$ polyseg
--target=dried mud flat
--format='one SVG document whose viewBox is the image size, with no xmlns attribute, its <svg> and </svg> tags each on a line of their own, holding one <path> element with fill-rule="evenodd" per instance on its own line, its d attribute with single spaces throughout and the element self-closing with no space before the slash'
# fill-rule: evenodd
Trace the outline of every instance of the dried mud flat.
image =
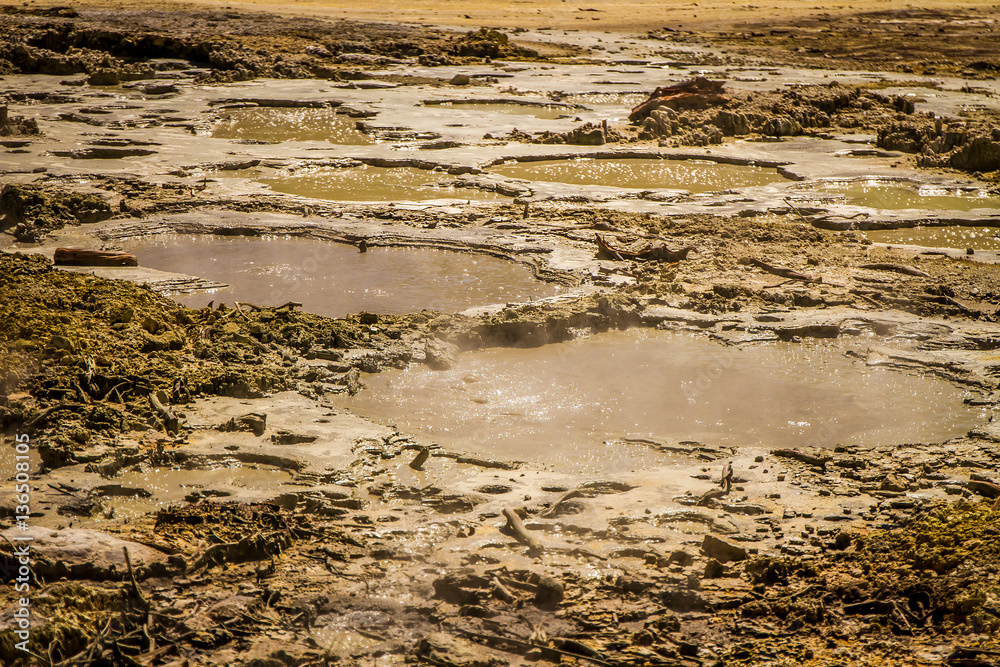
<svg viewBox="0 0 1000 667">
<path fill-rule="evenodd" d="M 631 36 L 564 30 L 470 31 L 219 11 L 25 7 L 0 13 L 3 96 L 0 286 L 0 464 L 13 471 L 13 436 L 27 433 L 32 449 L 29 529 L 17 527 L 13 477 L 0 488 L 5 564 L 18 536 L 32 535 L 31 655 L 16 649 L 14 586 L 3 588 L 0 660 L 9 665 L 365 665 L 406 663 L 466 667 L 558 663 L 612 665 L 994 665 L 999 663 L 1000 433 L 994 425 L 1000 333 L 996 251 L 872 244 L 864 231 L 919 226 L 997 227 L 995 196 L 1000 158 L 993 9 L 821 15 Z M 943 378 L 962 390 L 983 419 L 965 435 L 946 442 L 839 444 L 836 438 L 781 450 L 627 435 L 607 444 L 656 456 L 653 466 L 613 465 L 586 474 L 429 443 L 333 404 L 363 390 L 367 375 L 417 363 L 446 370 L 462 355 L 497 346 L 538 347 L 632 326 L 695 333 L 727 346 L 794 345 L 816 338 L 870 341 L 857 363 Z M 220 287 L 209 279 L 144 267 L 52 267 L 56 246 L 116 251 L 130 240 L 180 234 L 298 238 L 366 247 L 434 248 L 507 259 L 564 288 L 560 295 L 527 303 L 481 304 L 464 312 L 357 313 L 337 320 L 304 312 L 293 300 L 185 308 L 164 294 Z M 693 188 L 680 181 L 654 187 L 507 177 L 499 169 L 574 160 L 597 164 L 666 165 L 768 170 L 762 180 Z M 416 172 L 415 199 L 281 192 L 276 184 L 312 174 L 390 173 Z M 726 81 L 725 101 L 691 108 L 662 107 L 629 124 L 624 117 L 656 87 L 696 76 Z M 884 208 L 823 190 L 861 182 L 932 191 L 950 202 L 980 196 L 983 206 Z M 320 122 L 350 138 L 318 142 L 309 134 L 212 136 L 246 109 L 286 124 Z M 914 48 L 884 50 L 899 30 Z M 705 382 L 726 382 L 710 367 Z"/>
</svg>

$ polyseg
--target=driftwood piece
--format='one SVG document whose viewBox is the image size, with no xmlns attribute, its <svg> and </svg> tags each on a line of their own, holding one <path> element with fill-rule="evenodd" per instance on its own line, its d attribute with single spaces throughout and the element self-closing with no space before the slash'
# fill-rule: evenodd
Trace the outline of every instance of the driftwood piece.
<svg viewBox="0 0 1000 667">
<path fill-rule="evenodd" d="M 518 598 L 504 586 L 497 577 L 494 577 L 492 581 L 493 585 L 493 596 L 507 603 L 514 603 Z"/>
<path fill-rule="evenodd" d="M 1000 498 L 1000 485 L 980 480 L 971 480 L 967 485 L 968 489 L 989 499 Z"/>
<path fill-rule="evenodd" d="M 540 541 L 535 537 L 528 533 L 520 519 L 514 511 L 508 508 L 504 508 L 502 513 L 507 520 L 506 527 L 514 536 L 518 541 L 527 546 L 532 550 L 541 551 L 543 547 Z"/>
<path fill-rule="evenodd" d="M 598 258 L 613 259 L 620 261 L 626 260 L 676 262 L 687 259 L 687 255 L 692 251 L 693 247 L 686 247 L 676 251 L 672 251 L 662 244 L 654 244 L 639 251 L 630 251 L 613 247 L 599 234 L 595 234 L 595 240 L 598 246 Z"/>
<path fill-rule="evenodd" d="M 646 100 L 634 108 L 629 117 L 630 122 L 637 122 L 648 117 L 653 110 L 665 106 L 675 110 L 688 109 L 702 109 L 727 103 L 729 99 L 724 96 L 724 81 L 711 81 L 704 77 L 700 76 L 668 86 L 659 87 L 654 90 Z"/>
<path fill-rule="evenodd" d="M 108 266 L 113 267 L 138 266 L 137 256 L 129 253 L 114 251 L 106 251 L 64 248 L 55 248 L 53 263 L 58 266 Z"/>
<path fill-rule="evenodd" d="M 127 547 L 123 546 L 122 548 L 127 567 L 127 571 L 129 578 L 133 596 L 140 605 L 147 608 L 149 607 L 149 603 L 144 596 L 139 586 L 135 577 L 133 568 Z"/>
<path fill-rule="evenodd" d="M 77 410 L 87 408 L 91 406 L 81 403 L 70 402 L 48 407 L 25 424 L 28 427 L 32 427 L 46 420 L 53 414 L 59 411 L 66 410 Z"/>
<path fill-rule="evenodd" d="M 577 489 L 573 489 L 565 493 L 552 507 L 539 514 L 540 517 L 545 518 L 553 518 L 559 515 L 565 503 L 570 500 L 577 498 L 582 498 L 586 497 L 582 492 Z"/>
<path fill-rule="evenodd" d="M 779 449 L 771 452 L 772 455 L 784 458 L 789 458 L 811 465 L 825 469 L 826 464 L 832 457 L 818 457 L 797 450 L 789 449 Z"/>
<path fill-rule="evenodd" d="M 738 264 L 754 266 L 772 274 L 792 280 L 797 280 L 810 283 L 822 283 L 822 278 L 815 278 L 798 272 L 788 268 L 772 265 L 752 257 L 742 257 L 738 260 Z"/>
<path fill-rule="evenodd" d="M 152 407 L 159 415 L 163 419 L 165 426 L 167 432 L 179 433 L 179 418 L 166 406 L 160 401 L 155 392 L 149 394 L 149 401 Z"/>
<path fill-rule="evenodd" d="M 872 270 L 889 271 L 917 277 L 930 277 L 930 274 L 911 266 L 891 263 L 869 263 L 860 265 L 859 268 Z"/>
</svg>

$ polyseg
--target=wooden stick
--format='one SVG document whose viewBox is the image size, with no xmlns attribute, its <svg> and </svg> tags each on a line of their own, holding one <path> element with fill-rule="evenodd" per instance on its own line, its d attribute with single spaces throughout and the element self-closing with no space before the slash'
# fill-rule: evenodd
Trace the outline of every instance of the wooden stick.
<svg viewBox="0 0 1000 667">
<path fill-rule="evenodd" d="M 539 514 L 540 517 L 545 518 L 550 518 L 556 516 L 559 509 L 564 503 L 572 499 L 585 497 L 584 494 L 577 489 L 574 489 L 567 492 L 550 508 Z"/>
<path fill-rule="evenodd" d="M 149 401 L 154 410 L 162 416 L 164 420 L 166 429 L 168 433 L 172 431 L 175 435 L 179 433 L 179 419 L 172 411 L 161 403 L 154 391 L 149 394 Z"/>
<path fill-rule="evenodd" d="M 136 598 L 142 606 L 148 608 L 149 604 L 138 585 L 134 575 L 134 572 L 127 547 L 123 546 L 122 548 L 124 555 L 133 593 Z"/>
<path fill-rule="evenodd" d="M 506 528 L 512 532 L 517 540 L 531 549 L 541 551 L 543 547 L 540 541 L 536 538 L 528 533 L 520 519 L 513 510 L 504 507 L 503 514 L 507 521 Z"/>
<path fill-rule="evenodd" d="M 809 276 L 784 267 L 775 266 L 751 257 L 742 257 L 737 262 L 742 265 L 751 265 L 760 268 L 769 273 L 793 280 L 797 280 L 810 283 L 822 283 L 822 279 L 816 279 Z"/>
</svg>

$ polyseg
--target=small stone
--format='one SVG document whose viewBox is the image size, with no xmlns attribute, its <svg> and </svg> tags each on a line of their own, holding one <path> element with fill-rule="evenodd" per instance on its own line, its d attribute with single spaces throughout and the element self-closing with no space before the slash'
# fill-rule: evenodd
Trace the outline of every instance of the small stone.
<svg viewBox="0 0 1000 667">
<path fill-rule="evenodd" d="M 469 85 L 471 83 L 471 79 L 468 75 L 462 74 L 457 74 L 448 82 L 452 85 L 461 86 Z"/>
<path fill-rule="evenodd" d="M 693 556 L 682 550 L 676 550 L 669 556 L 668 562 L 677 564 L 683 567 L 690 565 L 694 560 Z"/>
<path fill-rule="evenodd" d="M 542 606 L 556 605 L 564 599 L 564 585 L 558 580 L 549 576 L 541 576 L 538 581 L 534 600 L 537 605 Z"/>
<path fill-rule="evenodd" d="M 883 481 L 881 485 L 881 490 L 885 491 L 902 492 L 909 490 L 909 482 L 898 474 L 889 474 Z"/>
<path fill-rule="evenodd" d="M 702 545 L 702 551 L 711 558 L 714 558 L 723 563 L 731 561 L 741 561 L 747 559 L 747 553 L 745 549 L 728 543 L 711 535 L 706 535 Z"/>
<path fill-rule="evenodd" d="M 704 573 L 704 578 L 709 579 L 713 579 L 721 577 L 724 575 L 726 569 L 724 565 L 714 558 L 710 558 L 706 565 Z"/>
</svg>

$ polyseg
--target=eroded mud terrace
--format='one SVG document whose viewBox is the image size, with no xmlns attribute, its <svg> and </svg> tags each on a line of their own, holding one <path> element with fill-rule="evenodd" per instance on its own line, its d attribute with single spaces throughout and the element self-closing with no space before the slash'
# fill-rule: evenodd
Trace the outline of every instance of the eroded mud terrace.
<svg viewBox="0 0 1000 667">
<path fill-rule="evenodd" d="M 939 66 L 907 60 L 890 69 L 877 57 L 762 60 L 786 39 L 749 32 L 736 52 L 727 33 L 654 32 L 641 38 L 565 30 L 471 31 L 179 11 L 116 16 L 83 8 L 5 15 L 0 216 L 0 428 L 0 467 L 13 471 L 13 435 L 30 435 L 34 596 L 33 655 L 14 649 L 12 589 L 4 591 L 0 657 L 12 665 L 356 665 L 420 663 L 458 667 L 536 663 L 619 665 L 990 665 L 997 661 L 998 399 L 997 171 L 1000 167 L 996 79 L 970 55 Z M 724 94 L 691 108 L 666 103 L 636 116 L 654 88 L 724 80 Z M 133 253 L 139 266 L 52 266 L 57 247 Z M 3 537 L 16 538 L 13 483 L 3 483 Z"/>
</svg>

